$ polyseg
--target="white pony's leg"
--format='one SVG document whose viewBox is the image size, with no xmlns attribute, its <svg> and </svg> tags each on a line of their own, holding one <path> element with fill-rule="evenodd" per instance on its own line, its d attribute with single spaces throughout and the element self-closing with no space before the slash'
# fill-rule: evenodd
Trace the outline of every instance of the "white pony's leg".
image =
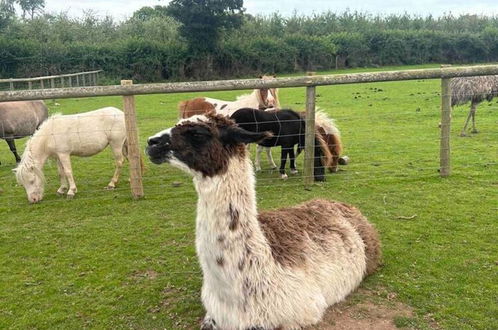
<svg viewBox="0 0 498 330">
<path fill-rule="evenodd" d="M 259 145 L 257 145 L 256 155 L 255 160 L 255 168 L 256 172 L 257 172 L 261 171 L 261 154 L 263 150 L 263 147 Z"/>
<path fill-rule="evenodd" d="M 58 190 L 57 189 L 57 194 L 62 195 L 64 195 L 66 192 L 68 188 L 68 184 L 67 179 L 65 175 L 63 167 L 59 159 L 57 159 L 57 168 L 60 181 L 60 185 L 61 184 Z"/>
<path fill-rule="evenodd" d="M 270 147 L 265 147 L 266 155 L 267 153 L 267 158 L 269 162 L 272 169 L 276 169 L 277 167 L 276 163 L 274 161 L 272 156 L 271 149 Z"/>
<path fill-rule="evenodd" d="M 117 183 L 118 183 L 122 167 L 123 167 L 124 162 L 123 147 L 122 143 L 118 145 L 116 145 L 116 143 L 111 142 L 111 146 L 112 150 L 115 160 L 115 171 L 113 176 L 110 182 L 106 188 L 111 190 L 115 188 Z"/>
<path fill-rule="evenodd" d="M 72 168 L 69 154 L 58 154 L 58 157 L 63 168 L 63 170 L 69 184 L 69 189 L 67 193 L 67 197 L 68 199 L 72 199 L 75 195 L 77 193 L 77 189 L 72 172 Z"/>
</svg>

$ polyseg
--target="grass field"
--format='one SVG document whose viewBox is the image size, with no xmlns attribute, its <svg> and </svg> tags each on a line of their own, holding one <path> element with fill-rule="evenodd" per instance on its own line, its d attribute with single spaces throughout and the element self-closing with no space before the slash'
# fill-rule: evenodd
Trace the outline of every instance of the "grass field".
<svg viewBox="0 0 498 330">
<path fill-rule="evenodd" d="M 290 205 L 315 197 L 324 197 L 344 201 L 358 206 L 380 231 L 383 243 L 384 267 L 363 283 L 363 288 L 393 293 L 397 300 L 414 308 L 414 317 L 397 321 L 398 326 L 425 328 L 435 324 L 444 329 L 498 329 L 498 100 L 480 105 L 477 114 L 478 134 L 463 139 L 458 136 L 468 110 L 468 106 L 456 108 L 453 115 L 452 138 L 452 176 L 445 179 L 438 177 L 439 158 L 440 84 L 438 80 L 319 87 L 317 104 L 335 118 L 342 132 L 346 153 L 352 161 L 337 174 L 328 174 L 326 183 L 314 186 L 311 191 L 305 191 L 298 176 L 282 182 L 276 172 L 265 171 L 256 175 L 259 209 L 269 209 Z M 113 163 L 109 150 L 88 160 L 73 158 L 73 167 L 79 192 L 74 200 L 65 200 L 55 195 L 58 184 L 55 163 L 49 162 L 45 169 L 47 183 L 44 201 L 37 205 L 28 205 L 24 190 L 17 185 L 11 170 L 16 165 L 5 142 L 0 142 L 0 317 L 0 328 L 115 328 L 160 329 L 197 328 L 203 310 L 199 297 L 202 278 L 194 251 L 194 220 L 196 197 L 190 178 L 170 167 L 148 164 L 144 179 L 146 199 L 131 201 L 126 172 L 117 190 L 111 192 L 103 190 L 112 175 Z M 148 136 L 175 123 L 177 102 L 196 94 L 142 96 L 136 97 L 141 143 L 143 147 Z M 59 106 L 48 100 L 51 113 L 75 113 L 107 106 L 123 107 L 120 97 L 58 100 Z M 282 105 L 296 109 L 304 109 L 304 88 L 280 90 Z M 203 93 L 220 99 L 231 99 L 242 92 Z M 173 187 L 172 182 L 181 182 L 180 187 Z M 24 140 L 17 147 L 24 150 Z"/>
</svg>

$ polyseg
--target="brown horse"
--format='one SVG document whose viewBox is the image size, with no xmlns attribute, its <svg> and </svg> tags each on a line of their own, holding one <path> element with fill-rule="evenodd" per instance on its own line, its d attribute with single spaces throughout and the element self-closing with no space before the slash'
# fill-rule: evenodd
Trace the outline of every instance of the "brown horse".
<svg viewBox="0 0 498 330">
<path fill-rule="evenodd" d="M 48 118 L 48 110 L 43 101 L 18 101 L 14 102 L 0 102 L 0 138 L 4 139 L 8 144 L 10 149 L 14 155 L 17 163 L 19 163 L 21 159 L 17 152 L 14 140 L 32 135 L 40 125 L 40 124 Z"/>
</svg>

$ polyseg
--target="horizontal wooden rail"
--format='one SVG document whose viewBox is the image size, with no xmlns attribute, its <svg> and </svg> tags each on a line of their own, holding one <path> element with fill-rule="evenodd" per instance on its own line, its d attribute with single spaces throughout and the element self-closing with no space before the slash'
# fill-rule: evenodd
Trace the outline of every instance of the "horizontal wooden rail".
<svg viewBox="0 0 498 330">
<path fill-rule="evenodd" d="M 94 71 L 82 72 L 77 73 L 67 74 L 48 76 L 37 77 L 29 78 L 18 78 L 0 79 L 0 83 L 26 82 L 30 82 L 46 80 L 61 78 L 73 77 L 78 76 L 92 74 L 99 73 L 103 71 L 104 70 L 98 70 Z"/>
<path fill-rule="evenodd" d="M 238 90 L 264 88 L 279 88 L 333 85 L 375 82 L 396 81 L 426 79 L 441 79 L 458 77 L 492 75 L 498 75 L 498 65 L 486 65 L 484 66 L 455 67 L 428 69 L 348 74 L 278 78 L 265 80 L 259 79 L 212 81 L 206 81 L 171 83 L 141 84 L 126 86 L 117 85 L 111 86 L 96 86 L 88 87 L 14 91 L 0 92 L 0 102 L 5 101 L 51 99 L 83 97 L 156 94 L 196 92 Z"/>
</svg>

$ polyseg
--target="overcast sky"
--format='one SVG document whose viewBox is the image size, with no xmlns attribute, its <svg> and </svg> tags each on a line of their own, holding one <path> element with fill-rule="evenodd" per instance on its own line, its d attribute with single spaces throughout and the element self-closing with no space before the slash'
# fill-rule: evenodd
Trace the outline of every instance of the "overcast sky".
<svg viewBox="0 0 498 330">
<path fill-rule="evenodd" d="M 498 0 L 414 0 L 405 2 L 398 0 L 280 0 L 244 0 L 244 6 L 249 14 L 267 14 L 278 12 L 283 15 L 291 15 L 295 10 L 300 14 L 309 14 L 318 13 L 329 10 L 333 12 L 341 13 L 345 10 L 367 12 L 373 14 L 409 13 L 411 14 L 439 16 L 450 12 L 456 15 L 465 13 L 483 15 L 498 15 Z M 92 10 L 103 16 L 110 15 L 119 20 L 131 16 L 134 11 L 144 6 L 167 5 L 169 0 L 80 0 L 76 1 L 60 0 L 46 0 L 46 12 L 59 12 L 64 11 L 73 16 L 81 16 L 85 10 Z"/>
</svg>

